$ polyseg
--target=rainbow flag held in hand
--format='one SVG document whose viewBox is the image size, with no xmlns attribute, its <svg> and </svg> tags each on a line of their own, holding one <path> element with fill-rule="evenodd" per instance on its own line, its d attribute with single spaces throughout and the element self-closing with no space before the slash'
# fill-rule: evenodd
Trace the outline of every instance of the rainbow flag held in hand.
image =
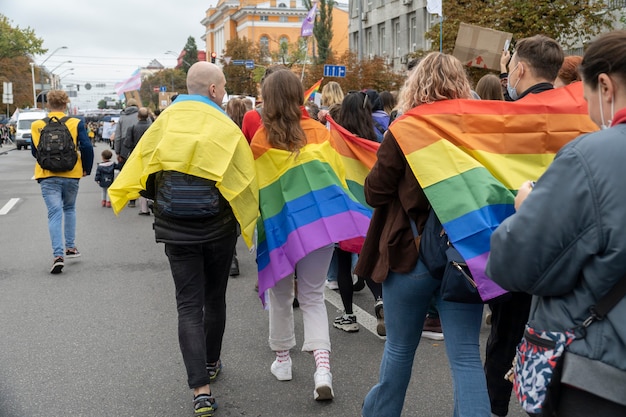
<svg viewBox="0 0 626 417">
<path fill-rule="evenodd" d="M 478 286 L 482 298 L 485 302 L 506 292 L 485 275 L 485 268 L 490 250 L 490 236 L 502 221 L 514 212 L 514 199 L 517 188 L 526 180 L 537 180 L 548 167 L 561 147 L 581 134 L 598 130 L 587 114 L 587 105 L 583 98 L 582 83 L 578 82 L 569 86 L 537 94 L 531 94 L 516 102 L 469 100 L 446 100 L 416 107 L 397 119 L 389 128 L 406 156 L 409 164 L 454 245 L 464 257 Z"/>
<path fill-rule="evenodd" d="M 323 78 L 319 80 L 314 84 L 309 89 L 305 91 L 304 96 L 304 103 L 305 103 L 310 100 L 311 96 L 315 93 L 319 91 Z"/>
<path fill-rule="evenodd" d="M 257 224 L 257 260 L 260 298 L 264 301 L 264 292 L 282 279 L 294 273 L 296 264 L 309 253 L 336 242 L 365 236 L 370 223 L 371 211 L 360 203 L 350 191 L 346 182 L 344 167 L 339 154 L 332 145 L 329 131 L 317 121 L 305 117 L 301 123 L 307 136 L 307 144 L 296 153 L 271 147 L 267 140 L 265 128 L 261 128 L 250 143 L 255 160 L 259 188 L 261 216 Z"/>
</svg>

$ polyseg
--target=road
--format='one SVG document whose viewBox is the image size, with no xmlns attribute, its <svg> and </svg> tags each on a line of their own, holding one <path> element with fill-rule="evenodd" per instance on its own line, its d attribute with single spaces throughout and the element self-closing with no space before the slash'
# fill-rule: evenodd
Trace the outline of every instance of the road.
<svg viewBox="0 0 626 417">
<path fill-rule="evenodd" d="M 0 417 L 48 416 L 138 416 L 170 417 L 191 415 L 191 394 L 186 385 L 186 376 L 177 340 L 176 313 L 173 284 L 163 246 L 155 243 L 150 217 L 137 215 L 137 209 L 126 208 L 117 218 L 110 209 L 100 207 L 100 190 L 92 176 L 82 179 L 77 205 L 77 243 L 83 257 L 67 260 L 62 275 L 49 275 L 52 260 L 45 208 L 38 184 L 32 178 L 34 160 L 28 151 L 17 151 L 6 147 L 0 148 L 0 210 L 11 201 L 18 201 L 4 214 L 0 213 Z M 268 315 L 261 307 L 255 291 L 256 268 L 254 258 L 240 239 L 238 246 L 241 275 L 229 280 L 227 324 L 222 357 L 224 368 L 212 389 L 220 405 L 216 416 L 270 417 L 359 416 L 362 400 L 376 379 L 385 340 L 375 335 L 374 301 L 367 289 L 355 294 L 356 311 L 362 330 L 349 334 L 331 327 L 331 362 L 336 400 L 326 403 L 313 401 L 314 358 L 298 349 L 292 351 L 294 379 L 289 382 L 278 382 L 268 370 L 274 357 L 267 344 Z M 452 415 L 452 389 L 444 343 L 421 339 L 402 416 L 444 417 Z M 326 290 L 329 322 L 340 313 L 340 300 L 337 292 Z M 303 333 L 301 314 L 296 313 L 296 334 L 300 347 Z M 521 417 L 525 415 L 512 399 L 510 417 Z M 99 143 L 95 149 L 96 161 L 105 145 Z M 489 328 L 483 327 L 481 336 L 483 347 Z"/>
</svg>

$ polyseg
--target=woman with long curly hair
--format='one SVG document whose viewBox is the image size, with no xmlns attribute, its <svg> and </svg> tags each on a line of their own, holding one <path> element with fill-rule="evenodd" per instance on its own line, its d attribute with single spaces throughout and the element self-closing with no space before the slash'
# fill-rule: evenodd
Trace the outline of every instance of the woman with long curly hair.
<svg viewBox="0 0 626 417">
<path fill-rule="evenodd" d="M 416 130 L 410 110 L 416 107 L 443 100 L 471 98 L 470 86 L 463 64 L 451 55 L 435 52 L 425 56 L 410 74 L 400 94 L 399 108 L 405 116 L 395 122 L 386 133 L 379 149 L 377 161 L 365 181 L 365 198 L 374 209 L 370 226 L 355 272 L 359 276 L 371 277 L 375 282 L 382 282 L 385 305 L 386 342 L 381 363 L 379 381 L 366 396 L 362 410 L 362 417 L 386 416 L 396 417 L 401 415 L 414 359 L 431 299 L 435 299 L 446 336 L 445 346 L 451 370 L 454 389 L 454 416 L 490 417 L 490 406 L 478 343 L 484 305 L 459 303 L 442 300 L 440 292 L 441 281 L 432 277 L 425 265 L 419 258 L 410 221 L 415 223 L 421 233 L 430 209 L 430 203 L 411 168 L 402 147 L 412 143 L 422 132 Z"/>
</svg>

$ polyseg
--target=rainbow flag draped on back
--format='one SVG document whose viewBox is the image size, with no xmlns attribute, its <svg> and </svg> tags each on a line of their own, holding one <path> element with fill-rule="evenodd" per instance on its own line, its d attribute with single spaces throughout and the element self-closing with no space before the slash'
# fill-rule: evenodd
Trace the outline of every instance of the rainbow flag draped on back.
<svg viewBox="0 0 626 417">
<path fill-rule="evenodd" d="M 265 291 L 273 287 L 275 283 L 293 273 L 297 262 L 313 251 L 333 243 L 366 235 L 371 215 L 371 211 L 360 203 L 350 191 L 346 182 L 344 165 L 339 154 L 332 144 L 329 131 L 320 123 L 308 118 L 303 118 L 301 123 L 307 137 L 307 144 L 297 152 L 293 152 L 272 148 L 267 140 L 265 128 L 261 128 L 254 137 L 251 143 L 258 178 L 261 216 L 257 224 L 257 260 L 259 284 L 259 294 L 263 300 Z"/>
<path fill-rule="evenodd" d="M 313 94 L 319 91 L 323 78 L 321 78 L 307 90 L 305 91 L 304 96 L 304 103 L 305 103 L 310 99 Z"/>
<path fill-rule="evenodd" d="M 389 129 L 397 140 L 410 166 L 454 245 L 464 257 L 477 283 L 479 292 L 485 302 L 506 292 L 485 275 L 485 268 L 490 249 L 490 235 L 503 220 L 514 212 L 514 198 L 516 190 L 525 180 L 537 180 L 546 169 L 562 146 L 581 134 L 598 130 L 587 114 L 587 106 L 582 93 L 582 83 L 576 83 L 567 87 L 527 96 L 516 102 L 465 100 L 449 100 L 418 106 L 399 118 Z"/>
</svg>

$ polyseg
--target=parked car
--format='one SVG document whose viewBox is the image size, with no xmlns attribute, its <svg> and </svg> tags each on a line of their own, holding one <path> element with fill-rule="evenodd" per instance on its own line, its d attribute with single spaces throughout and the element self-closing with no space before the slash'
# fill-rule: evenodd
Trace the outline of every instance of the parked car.
<svg viewBox="0 0 626 417">
<path fill-rule="evenodd" d="M 23 148 L 28 149 L 32 144 L 31 126 L 33 121 L 42 119 L 47 117 L 47 112 L 40 109 L 35 109 L 31 110 L 21 110 L 18 116 L 15 137 L 15 143 L 17 150 L 21 150 Z"/>
</svg>

